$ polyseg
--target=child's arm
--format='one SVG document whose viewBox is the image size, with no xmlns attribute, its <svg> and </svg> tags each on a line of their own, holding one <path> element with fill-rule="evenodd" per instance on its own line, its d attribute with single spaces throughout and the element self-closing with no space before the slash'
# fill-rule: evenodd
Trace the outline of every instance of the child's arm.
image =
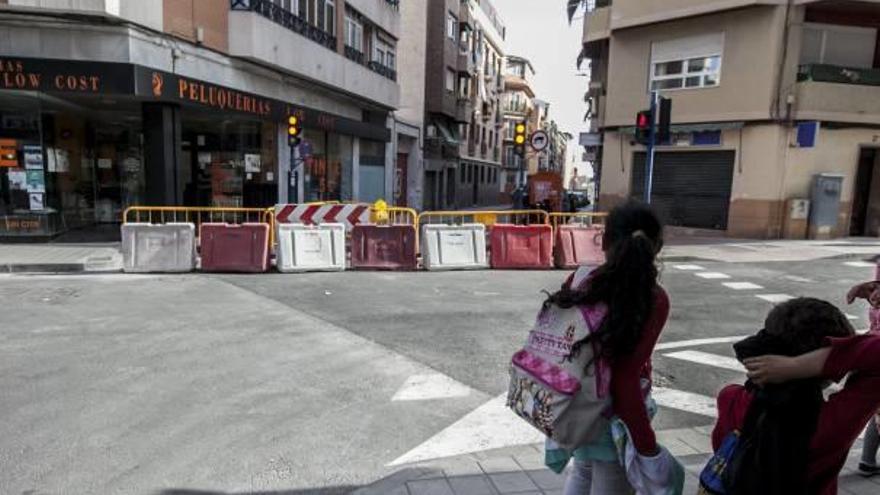
<svg viewBox="0 0 880 495">
<path fill-rule="evenodd" d="M 840 339 L 830 339 L 832 345 L 797 357 L 765 356 L 744 360 L 750 379 L 760 385 L 771 383 L 780 383 L 801 378 L 822 377 L 840 381 L 849 372 L 857 372 L 874 376 L 880 376 L 880 335 L 867 335 Z"/>
<path fill-rule="evenodd" d="M 795 357 L 788 357 L 768 355 L 744 360 L 744 364 L 748 372 L 747 376 L 754 382 L 761 385 L 781 383 L 793 380 L 820 376 L 831 353 L 831 348 L 823 348 L 812 352 Z"/>
<path fill-rule="evenodd" d="M 853 287 L 847 294 L 847 303 L 852 304 L 857 299 L 863 299 L 868 301 L 872 306 L 876 308 L 880 307 L 880 297 L 877 297 L 880 292 L 880 281 L 873 282 L 868 282 Z"/>
</svg>

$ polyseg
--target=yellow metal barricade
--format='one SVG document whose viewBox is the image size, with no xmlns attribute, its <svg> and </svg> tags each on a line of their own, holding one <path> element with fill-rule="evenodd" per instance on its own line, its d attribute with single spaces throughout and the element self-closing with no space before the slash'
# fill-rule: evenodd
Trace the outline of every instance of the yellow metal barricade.
<svg viewBox="0 0 880 495">
<path fill-rule="evenodd" d="M 270 231 L 269 237 L 270 246 L 274 246 L 274 209 L 270 208 L 200 207 L 166 206 L 133 206 L 126 209 L 123 214 L 123 223 L 138 223 L 143 222 L 155 224 L 160 224 L 181 222 L 194 224 L 196 229 L 196 235 L 200 237 L 200 228 L 203 223 L 211 223 L 215 222 L 235 224 L 252 223 L 269 223 Z"/>
<path fill-rule="evenodd" d="M 480 211 L 430 211 L 421 213 L 418 217 L 418 225 L 431 224 L 441 224 L 458 225 L 470 223 L 480 223 L 488 227 L 497 224 L 534 225 L 544 225 L 550 223 L 550 218 L 548 213 L 542 210 L 484 210 Z"/>
<path fill-rule="evenodd" d="M 592 226 L 597 225 L 603 225 L 608 214 L 607 213 L 587 212 L 580 212 L 578 213 L 550 213 L 549 216 L 550 223 L 553 227 L 554 233 L 557 231 L 559 226 L 566 225 Z"/>
</svg>

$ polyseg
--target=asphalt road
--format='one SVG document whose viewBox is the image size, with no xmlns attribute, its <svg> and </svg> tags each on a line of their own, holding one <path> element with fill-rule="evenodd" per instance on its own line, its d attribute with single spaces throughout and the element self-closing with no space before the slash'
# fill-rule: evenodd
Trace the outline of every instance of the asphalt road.
<svg viewBox="0 0 880 495">
<path fill-rule="evenodd" d="M 508 358 L 522 342 L 546 291 L 559 287 L 566 273 L 481 271 L 446 273 L 346 273 L 242 276 L 1 276 L 0 286 L 0 384 L 0 494 L 109 493 L 343 493 L 395 471 L 387 464 L 428 444 L 504 392 Z M 773 301 L 806 294 L 841 304 L 846 288 L 871 276 L 871 268 L 828 260 L 799 263 L 666 263 L 661 277 L 674 306 L 655 358 L 657 385 L 667 390 L 656 423 L 656 429 L 711 425 L 714 420 L 700 401 L 709 401 L 724 383 L 741 380 L 743 374 L 723 364 L 732 355 L 729 342 L 700 343 L 693 340 L 734 338 L 758 330 Z M 867 327 L 864 305 L 846 308 L 859 328 Z M 442 383 L 420 388 L 420 379 Z M 728 287 L 723 283 L 749 283 L 759 285 Z M 401 399 L 404 388 L 416 398 Z"/>
</svg>

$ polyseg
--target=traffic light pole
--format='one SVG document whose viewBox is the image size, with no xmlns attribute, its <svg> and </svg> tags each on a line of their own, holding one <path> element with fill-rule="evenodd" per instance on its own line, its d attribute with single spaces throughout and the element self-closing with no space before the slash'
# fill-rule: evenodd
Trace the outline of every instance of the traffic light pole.
<svg viewBox="0 0 880 495">
<path fill-rule="evenodd" d="M 647 147 L 647 151 L 645 175 L 644 200 L 647 204 L 651 204 L 652 197 L 653 177 L 654 168 L 657 131 L 657 118 L 659 93 L 656 91 L 651 91 L 650 112 L 651 117 Z"/>
</svg>

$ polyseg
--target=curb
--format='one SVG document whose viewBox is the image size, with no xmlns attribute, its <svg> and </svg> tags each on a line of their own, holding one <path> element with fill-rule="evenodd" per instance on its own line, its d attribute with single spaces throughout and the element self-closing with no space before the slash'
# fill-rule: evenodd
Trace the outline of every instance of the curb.
<svg viewBox="0 0 880 495">
<path fill-rule="evenodd" d="M 8 264 L 0 265 L 0 273 L 78 273 L 85 272 L 85 264 L 81 263 L 37 263 L 33 264 Z"/>
</svg>

